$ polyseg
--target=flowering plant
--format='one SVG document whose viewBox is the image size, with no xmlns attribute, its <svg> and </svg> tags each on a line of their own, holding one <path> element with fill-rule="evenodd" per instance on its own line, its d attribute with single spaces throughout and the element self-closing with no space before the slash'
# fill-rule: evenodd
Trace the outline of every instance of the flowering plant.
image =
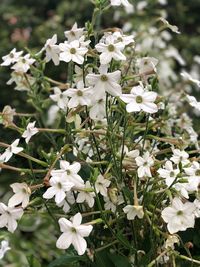
<svg viewBox="0 0 200 267">
<path fill-rule="evenodd" d="M 22 51 L 13 50 L 3 58 L 2 66 L 11 66 L 12 71 L 10 83 L 15 83 L 17 90 L 26 91 L 27 101 L 32 107 L 32 113 L 19 113 L 10 106 L 6 106 L 1 113 L 1 120 L 5 128 L 15 131 L 17 138 L 10 143 L 0 142 L 2 152 L 0 158 L 0 168 L 18 172 L 20 176 L 11 186 L 13 193 L 7 204 L 0 202 L 0 227 L 14 234 L 24 217 L 33 215 L 41 219 L 44 214 L 50 218 L 51 234 L 56 237 L 55 247 L 66 252 L 48 266 L 57 266 L 76 262 L 80 266 L 153 266 L 177 262 L 183 260 L 200 264 L 198 260 L 192 258 L 188 248 L 182 240 L 180 232 L 194 227 L 196 218 L 200 218 L 200 205 L 199 194 L 200 174 L 198 137 L 187 114 L 181 114 L 181 106 L 187 101 L 191 106 L 199 108 L 199 101 L 182 91 L 177 93 L 178 104 L 168 95 L 161 94 L 158 74 L 159 64 L 156 58 L 142 55 L 136 50 L 137 42 L 133 35 L 125 35 L 121 29 L 115 28 L 96 30 L 97 18 L 110 7 L 122 5 L 127 9 L 132 5 L 126 0 L 117 1 L 96 0 L 92 22 L 80 29 L 76 22 L 71 29 L 64 32 L 65 39 L 59 43 L 56 34 L 46 41 L 43 48 L 35 54 L 30 51 L 24 55 Z M 48 77 L 48 64 L 61 65 L 67 72 L 62 81 Z M 178 33 L 178 29 L 162 18 L 163 25 Z M 183 247 L 188 254 L 180 254 Z M 7 245 L 2 254 L 11 248 Z"/>
</svg>

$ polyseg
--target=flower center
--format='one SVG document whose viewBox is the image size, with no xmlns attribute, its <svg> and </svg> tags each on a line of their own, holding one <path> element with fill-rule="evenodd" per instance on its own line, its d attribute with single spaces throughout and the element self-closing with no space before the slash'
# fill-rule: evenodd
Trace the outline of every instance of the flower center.
<svg viewBox="0 0 200 267">
<path fill-rule="evenodd" d="M 69 175 L 71 174 L 71 171 L 69 170 L 66 171 L 68 176 Z"/>
<path fill-rule="evenodd" d="M 24 63 L 25 65 L 26 61 L 23 57 L 22 62 L 23 63 Z"/>
<path fill-rule="evenodd" d="M 101 81 L 106 82 L 104 81 L 108 81 L 108 77 L 107 76 L 103 74 L 102 76 L 101 74 Z"/>
<path fill-rule="evenodd" d="M 71 48 L 70 51 L 71 54 L 75 54 L 76 53 L 76 49 L 75 48 Z"/>
<path fill-rule="evenodd" d="M 178 216 L 183 215 L 183 211 L 179 210 L 177 213 Z"/>
<path fill-rule="evenodd" d="M 196 170 L 195 174 L 196 176 L 200 176 L 200 169 Z"/>
<path fill-rule="evenodd" d="M 72 226 L 71 231 L 72 233 L 76 233 L 77 232 L 75 228 L 73 227 Z"/>
<path fill-rule="evenodd" d="M 79 97 L 83 96 L 83 93 L 80 89 L 79 91 L 78 89 L 77 94 Z"/>
<path fill-rule="evenodd" d="M 10 53 L 10 58 L 14 58 L 14 54 L 12 53 Z"/>
<path fill-rule="evenodd" d="M 148 63 L 148 61 L 144 61 L 144 63 L 142 64 L 147 65 Z"/>
<path fill-rule="evenodd" d="M 137 104 L 138 103 L 142 103 L 143 101 L 142 97 L 141 96 L 137 96 L 136 99 Z"/>
<path fill-rule="evenodd" d="M 115 49 L 114 45 L 110 44 L 109 46 L 108 44 L 108 50 L 109 52 L 113 52 Z"/>
<path fill-rule="evenodd" d="M 74 31 L 70 31 L 71 36 L 75 36 L 75 32 Z"/>
<path fill-rule="evenodd" d="M 175 174 L 172 170 L 170 173 L 170 177 L 174 177 L 175 175 Z"/>
<path fill-rule="evenodd" d="M 62 184 L 59 182 L 58 181 L 57 186 L 60 190 L 62 188 Z"/>
</svg>

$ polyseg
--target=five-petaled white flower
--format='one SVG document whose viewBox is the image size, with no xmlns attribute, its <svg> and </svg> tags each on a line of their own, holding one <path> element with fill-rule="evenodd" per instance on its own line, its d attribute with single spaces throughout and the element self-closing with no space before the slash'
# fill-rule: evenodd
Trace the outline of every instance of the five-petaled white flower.
<svg viewBox="0 0 200 267">
<path fill-rule="evenodd" d="M 73 41 L 70 42 L 70 43 L 66 41 L 64 43 L 60 43 L 59 46 L 59 47 L 61 51 L 60 56 L 60 60 L 63 61 L 68 62 L 72 61 L 78 64 L 83 64 L 84 60 L 84 56 L 87 52 L 88 50 L 85 46 L 81 46 L 81 44 L 78 39 Z"/>
<path fill-rule="evenodd" d="M 1 159 L 5 162 L 9 161 L 9 160 L 12 156 L 13 154 L 17 154 L 21 152 L 23 149 L 22 147 L 18 147 L 18 146 L 20 139 L 16 139 L 5 151 L 1 156 Z"/>
<path fill-rule="evenodd" d="M 7 240 L 3 240 L 2 242 L 1 240 L 0 254 L 0 261 L 2 259 L 7 251 L 11 249 L 9 246 L 9 244 Z"/>
<path fill-rule="evenodd" d="M 8 231 L 12 233 L 16 230 L 17 226 L 17 224 L 16 220 L 18 220 L 22 217 L 23 213 L 23 209 L 21 208 L 10 207 L 5 205 L 4 203 L 0 203 L 0 228 L 7 227 Z"/>
<path fill-rule="evenodd" d="M 35 62 L 35 59 L 31 58 L 30 59 L 30 54 L 26 54 L 25 56 L 21 57 L 19 57 L 17 61 L 11 68 L 12 69 L 13 69 L 17 72 L 21 72 L 25 73 L 29 70 L 31 65 Z"/>
<path fill-rule="evenodd" d="M 115 42 L 115 37 L 112 35 L 106 36 L 105 43 L 101 42 L 96 45 L 95 47 L 97 51 L 101 53 L 100 58 L 100 63 L 103 65 L 110 63 L 112 59 L 119 60 L 126 60 L 126 59 L 125 55 L 121 52 L 124 48 L 124 44 L 121 42 Z"/>
<path fill-rule="evenodd" d="M 63 174 L 63 178 L 64 176 L 66 180 L 67 181 L 74 184 L 75 187 L 80 188 L 84 187 L 84 182 L 82 178 L 78 175 L 79 170 L 80 172 L 81 167 L 80 163 L 76 162 L 75 162 L 71 164 L 68 162 L 64 160 L 60 160 L 60 168 L 62 169 L 54 170 L 51 173 L 52 176 L 58 176 L 62 174 Z"/>
<path fill-rule="evenodd" d="M 95 193 L 94 193 L 90 183 L 89 181 L 86 181 L 84 188 L 79 192 L 76 200 L 77 203 L 83 203 L 85 200 L 90 208 L 94 206 L 94 201 Z"/>
<path fill-rule="evenodd" d="M 156 113 L 158 110 L 158 108 L 156 104 L 154 103 L 157 97 L 157 93 L 155 92 L 145 90 L 146 88 L 145 89 L 141 83 L 140 85 L 133 87 L 130 93 L 131 94 L 123 94 L 119 97 L 126 103 L 127 103 L 126 108 L 127 112 L 136 112 L 143 111 L 152 114 L 152 113 Z"/>
<path fill-rule="evenodd" d="M 139 69 L 139 73 L 147 73 L 152 71 L 156 72 L 156 65 L 158 64 L 158 60 L 156 58 L 152 57 L 142 57 L 144 58 L 137 59 L 137 65 Z"/>
<path fill-rule="evenodd" d="M 22 55 L 23 51 L 16 52 L 16 48 L 15 48 L 7 55 L 2 57 L 2 58 L 4 62 L 0 64 L 2 65 L 0 66 L 9 66 L 9 65 L 14 63 L 18 61 L 19 57 Z"/>
<path fill-rule="evenodd" d="M 181 164 L 185 165 L 189 163 L 188 157 L 189 159 L 189 154 L 183 150 L 175 149 L 173 149 L 173 154 L 171 158 L 169 159 L 171 160 L 176 164 L 183 163 Z"/>
<path fill-rule="evenodd" d="M 57 35 L 55 34 L 54 33 L 53 37 L 47 40 L 43 49 L 41 49 L 46 51 L 46 56 L 45 58 L 46 62 L 49 62 L 51 59 L 55 65 L 59 65 L 59 55 L 60 51 L 59 46 L 55 43 L 57 43 Z"/>
<path fill-rule="evenodd" d="M 19 205 L 21 203 L 22 208 L 24 208 L 28 205 L 30 196 L 31 194 L 31 190 L 27 184 L 25 183 L 14 183 L 10 185 L 13 190 L 13 191 L 15 194 L 9 199 L 8 206 L 13 207 Z"/>
<path fill-rule="evenodd" d="M 100 194 L 106 197 L 107 195 L 107 189 L 109 186 L 111 182 L 111 180 L 110 182 L 107 178 L 106 180 L 101 174 L 99 175 L 98 176 L 95 183 L 95 188 L 97 193 L 101 192 L 100 193 Z"/>
<path fill-rule="evenodd" d="M 92 90 L 92 88 L 90 87 L 85 88 L 84 85 L 85 84 L 81 81 L 80 80 L 77 84 L 77 88 L 69 88 L 66 93 L 67 96 L 71 98 L 68 103 L 68 107 L 70 108 L 74 108 L 78 106 L 78 105 L 83 106 L 87 106 L 91 104 Z"/>
<path fill-rule="evenodd" d="M 142 177 L 146 176 L 148 177 L 152 177 L 150 167 L 153 166 L 154 162 L 153 158 L 150 155 L 148 151 L 144 153 L 143 157 L 139 156 L 135 158 L 137 166 L 139 167 L 137 171 L 138 175 L 138 177 L 142 178 Z"/>
<path fill-rule="evenodd" d="M 141 219 L 141 217 L 142 219 L 144 215 L 143 206 L 137 205 L 128 205 L 123 208 L 124 213 L 128 214 L 127 215 L 127 219 L 130 220 L 134 220 L 136 216 Z"/>
<path fill-rule="evenodd" d="M 54 89 L 54 94 L 50 95 L 50 97 L 53 101 L 57 103 L 58 107 L 63 110 L 66 110 L 67 109 L 68 99 L 67 91 L 63 91 L 63 92 L 59 89 L 61 88 L 56 87 L 52 88 Z"/>
<path fill-rule="evenodd" d="M 68 38 L 69 43 L 70 42 L 75 40 L 79 40 L 79 38 L 83 36 L 84 28 L 78 28 L 77 23 L 75 22 L 71 29 L 72 30 L 66 31 L 64 33 L 65 37 Z"/>
<path fill-rule="evenodd" d="M 88 74 L 86 77 L 86 79 L 89 85 L 93 86 L 94 94 L 95 99 L 98 100 L 104 97 L 105 97 L 105 93 L 107 92 L 113 96 L 120 96 L 122 92 L 121 89 L 121 85 L 120 87 L 119 81 L 121 77 L 121 72 L 118 70 L 111 73 L 108 73 L 108 68 L 106 65 L 102 65 L 99 69 L 99 74 Z"/>
<path fill-rule="evenodd" d="M 171 161 L 166 161 L 164 168 L 159 168 L 157 172 L 158 172 L 161 177 L 166 179 L 165 183 L 169 186 L 173 183 L 177 176 L 180 172 L 179 169 L 174 169 Z"/>
<path fill-rule="evenodd" d="M 75 184 L 69 181 L 62 175 L 60 176 L 54 176 L 50 178 L 49 182 L 50 186 L 47 190 L 43 195 L 44 198 L 46 199 L 50 199 L 54 197 L 55 195 L 55 200 L 56 204 L 60 204 L 65 198 L 66 196 L 66 192 L 71 190 L 71 189 L 74 185 Z"/>
<path fill-rule="evenodd" d="M 194 214 L 196 207 L 193 203 L 189 202 L 183 203 L 182 202 L 179 198 L 175 197 L 172 202 L 171 206 L 166 208 L 162 211 L 162 217 L 163 219 L 167 224 L 168 231 L 172 234 L 173 234 L 179 231 L 184 231 L 188 228 L 194 227 L 195 221 L 195 214 Z"/>
<path fill-rule="evenodd" d="M 57 248 L 62 249 L 67 249 L 72 244 L 78 253 L 78 255 L 82 255 L 86 252 L 87 244 L 84 238 L 89 236 L 93 228 L 93 226 L 91 225 L 87 225 L 81 224 L 82 220 L 82 215 L 78 212 L 70 221 L 64 218 L 60 218 L 59 221 L 60 228 L 61 232 L 63 232 L 59 238 L 56 243 Z"/>
<path fill-rule="evenodd" d="M 111 6 L 118 6 L 122 5 L 126 7 L 133 6 L 127 1 L 129 0 L 110 0 L 111 4 Z"/>
<path fill-rule="evenodd" d="M 35 126 L 36 121 L 33 122 L 29 123 L 28 123 L 27 127 L 23 134 L 22 135 L 23 139 L 24 137 L 27 144 L 30 140 L 31 138 L 31 137 L 35 135 L 39 131 Z"/>
</svg>

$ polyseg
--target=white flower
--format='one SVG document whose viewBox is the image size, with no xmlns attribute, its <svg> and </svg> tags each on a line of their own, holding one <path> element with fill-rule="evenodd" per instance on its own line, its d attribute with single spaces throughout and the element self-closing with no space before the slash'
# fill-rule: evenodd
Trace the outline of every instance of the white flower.
<svg viewBox="0 0 200 267">
<path fill-rule="evenodd" d="M 113 37 L 114 37 L 116 42 L 122 42 L 124 46 L 126 46 L 130 44 L 134 44 L 134 36 L 132 35 L 125 35 L 120 32 L 121 31 L 117 31 L 113 33 Z"/>
<path fill-rule="evenodd" d="M 15 194 L 9 199 L 8 206 L 13 207 L 19 205 L 21 202 L 22 208 L 24 208 L 28 205 L 30 196 L 31 194 L 31 190 L 26 183 L 14 183 L 10 185 L 13 190 L 13 191 Z"/>
<path fill-rule="evenodd" d="M 200 218 L 200 200 L 199 199 L 195 199 L 193 203 L 194 203 L 195 207 L 195 213 L 194 211 L 195 217 Z"/>
<path fill-rule="evenodd" d="M 11 249 L 9 246 L 9 244 L 7 240 L 3 240 L 2 242 L 1 240 L 0 254 L 0 261 L 2 259 L 7 251 Z"/>
<path fill-rule="evenodd" d="M 92 92 L 91 87 L 84 88 L 84 83 L 81 81 L 80 80 L 77 84 L 77 89 L 75 88 L 69 88 L 66 93 L 67 96 L 71 98 L 68 103 L 68 107 L 70 108 L 74 108 L 80 105 L 81 106 L 87 106 L 91 104 L 91 102 Z"/>
<path fill-rule="evenodd" d="M 95 184 L 95 188 L 97 193 L 101 192 L 100 193 L 101 195 L 106 197 L 107 195 L 107 189 L 109 186 L 111 182 L 111 180 L 110 182 L 107 178 L 106 180 L 101 174 L 97 177 Z"/>
<path fill-rule="evenodd" d="M 148 177 L 152 177 L 150 167 L 153 166 L 154 162 L 153 158 L 150 155 L 148 151 L 144 153 L 143 157 L 139 156 L 135 158 L 137 166 L 139 167 L 137 171 L 138 175 L 138 177 L 142 178 L 142 177 L 146 176 Z"/>
<path fill-rule="evenodd" d="M 2 158 L 4 162 L 6 162 L 11 158 L 13 154 L 17 154 L 21 152 L 23 149 L 22 147 L 18 147 L 18 146 L 20 139 L 16 139 L 5 151 L 1 156 L 1 158 Z"/>
<path fill-rule="evenodd" d="M 15 48 L 7 55 L 2 57 L 2 58 L 4 62 L 0 64 L 2 65 L 0 66 L 9 66 L 9 65 L 14 63 L 18 61 L 19 57 L 21 56 L 23 52 L 22 51 L 16 52 L 16 48 Z"/>
<path fill-rule="evenodd" d="M 35 62 L 35 59 L 30 58 L 30 54 L 26 54 L 25 56 L 21 57 L 19 57 L 18 61 L 10 68 L 13 69 L 17 72 L 20 72 L 25 73 L 29 70 L 31 65 Z"/>
<path fill-rule="evenodd" d="M 177 197 L 173 199 L 172 204 L 170 207 L 165 208 L 162 212 L 162 217 L 163 219 L 167 224 L 168 231 L 172 234 L 173 234 L 179 231 L 184 231 L 188 228 L 194 227 L 195 219 L 195 217 L 194 212 L 196 207 L 195 207 L 194 203 L 188 202 L 184 203 Z"/>
<path fill-rule="evenodd" d="M 104 197 L 104 202 L 105 200 L 104 206 L 105 210 L 111 210 L 114 214 L 116 210 L 116 205 L 111 201 L 109 197 Z"/>
<path fill-rule="evenodd" d="M 63 177 L 65 177 L 66 181 L 70 181 L 69 182 L 74 184 L 75 187 L 80 188 L 84 187 L 84 182 L 83 180 L 77 173 L 80 171 L 81 167 L 80 163 L 76 162 L 70 165 L 70 163 L 64 160 L 61 160 L 60 163 L 60 168 L 62 169 L 57 170 L 53 170 L 51 173 L 52 176 L 58 176 L 62 174 L 63 174 Z"/>
<path fill-rule="evenodd" d="M 138 85 L 138 86 L 133 87 L 130 93 L 131 94 L 123 94 L 119 97 L 126 103 L 127 103 L 126 108 L 127 112 L 136 112 L 143 111 L 152 114 L 152 113 L 156 113 L 158 110 L 158 108 L 156 104 L 154 103 L 157 97 L 157 93 L 155 92 L 149 91 L 145 91 L 146 87 L 145 89 L 142 85 Z"/>
<path fill-rule="evenodd" d="M 200 165 L 199 163 L 194 161 L 190 167 L 184 168 L 185 173 L 187 174 L 186 179 L 187 177 L 188 182 L 185 187 L 186 187 L 187 190 L 191 192 L 198 191 L 200 182 Z"/>
<path fill-rule="evenodd" d="M 27 144 L 29 142 L 31 137 L 33 136 L 37 133 L 38 133 L 39 130 L 35 127 L 34 128 L 36 121 L 35 121 L 31 123 L 28 123 L 28 124 L 26 129 L 22 135 L 23 139 L 24 137 Z"/>
<path fill-rule="evenodd" d="M 144 215 L 143 206 L 135 205 L 128 205 L 124 207 L 123 210 L 127 215 L 127 219 L 130 220 L 134 220 L 136 216 L 141 219 L 141 217 L 142 219 Z"/>
<path fill-rule="evenodd" d="M 111 6 L 118 6 L 122 5 L 126 7 L 133 6 L 127 1 L 129 0 L 110 0 L 111 4 Z"/>
<path fill-rule="evenodd" d="M 158 19 L 160 20 L 164 23 L 166 27 L 170 29 L 174 32 L 178 34 L 180 34 L 180 31 L 179 31 L 177 26 L 175 25 L 171 25 L 165 18 L 161 17 Z"/>
<path fill-rule="evenodd" d="M 57 36 L 55 33 L 52 38 L 48 39 L 45 44 L 44 48 L 46 52 L 46 56 L 45 58 L 46 62 L 49 62 L 51 59 L 55 65 L 59 65 L 59 56 L 60 50 L 58 45 L 56 45 L 57 41 Z"/>
<path fill-rule="evenodd" d="M 80 46 L 80 42 L 77 40 L 75 40 L 69 43 L 66 40 L 64 43 L 60 43 L 59 46 L 59 47 L 61 51 L 60 56 L 60 60 L 63 61 L 68 62 L 72 61 L 78 64 L 83 64 L 84 60 L 84 56 L 87 52 L 89 50 L 84 46 Z"/>
<path fill-rule="evenodd" d="M 60 89 L 61 88 L 55 87 L 54 88 L 54 94 L 50 95 L 50 98 L 55 102 L 57 102 L 58 107 L 63 110 L 66 110 L 67 109 L 68 99 L 67 90 L 62 92 Z"/>
<path fill-rule="evenodd" d="M 169 248 L 174 249 L 175 248 L 174 245 L 175 243 L 179 243 L 179 240 L 177 236 L 175 235 L 169 235 L 167 238 L 166 242 L 165 240 L 164 248 L 167 249 Z"/>
<path fill-rule="evenodd" d="M 8 231 L 12 233 L 16 230 L 17 226 L 17 224 L 16 220 L 20 219 L 21 218 L 23 214 L 23 210 L 22 208 L 8 207 L 3 203 L 0 203 L 0 228 L 7 227 Z"/>
<path fill-rule="evenodd" d="M 194 83 L 199 87 L 200 87 L 200 81 L 196 79 L 193 78 L 190 74 L 185 71 L 184 70 L 181 74 L 181 76 L 185 79 L 183 80 L 187 80 L 190 81 Z"/>
<path fill-rule="evenodd" d="M 62 202 L 65 198 L 66 196 L 66 192 L 71 190 L 71 189 L 74 185 L 75 184 L 69 181 L 62 175 L 60 176 L 55 176 L 51 177 L 49 181 L 50 185 L 50 189 L 49 187 L 46 192 L 43 195 L 44 198 L 46 199 L 50 199 L 54 197 L 55 195 L 55 200 L 56 204 L 58 204 Z"/>
<path fill-rule="evenodd" d="M 64 218 L 60 218 L 59 221 L 60 228 L 61 232 L 63 232 L 61 236 L 59 238 L 56 243 L 57 248 L 62 249 L 67 249 L 72 244 L 78 253 L 78 255 L 83 255 L 85 252 L 87 247 L 87 243 L 83 237 L 88 237 L 94 227 L 91 225 L 81 225 L 82 217 L 80 213 L 77 213 L 70 221 Z"/>
<path fill-rule="evenodd" d="M 90 191 L 88 191 L 92 189 L 91 185 L 89 181 L 86 181 L 85 185 L 82 192 L 81 190 L 78 194 L 76 201 L 78 203 L 83 203 L 85 201 L 87 202 L 89 207 L 92 208 L 94 205 L 94 201 L 95 193 Z"/>
<path fill-rule="evenodd" d="M 106 100 L 104 96 L 103 98 L 101 98 L 97 100 L 94 99 L 92 103 L 92 106 L 90 108 L 89 115 L 91 119 L 96 120 L 101 120 L 105 118 L 106 114 L 106 107 L 105 109 Z"/>
<path fill-rule="evenodd" d="M 166 179 L 166 184 L 169 186 L 173 183 L 177 176 L 180 172 L 179 169 L 173 169 L 173 166 L 171 161 L 166 161 L 164 168 L 159 168 L 157 172 L 158 172 L 161 177 Z"/>
<path fill-rule="evenodd" d="M 107 92 L 113 96 L 120 96 L 121 94 L 121 86 L 119 85 L 119 81 L 121 77 L 121 72 L 118 70 L 114 72 L 110 73 L 106 72 L 108 71 L 108 67 L 104 65 L 102 65 L 99 69 L 99 73 L 101 74 L 88 74 L 86 77 L 86 79 L 89 85 L 93 86 L 94 92 L 94 97 L 97 101 L 98 100 L 105 97 L 105 93 Z"/>
<path fill-rule="evenodd" d="M 58 203 L 57 204 L 58 207 L 62 207 L 63 210 L 66 214 L 70 209 L 70 205 L 74 204 L 75 203 L 75 199 L 74 195 L 72 191 L 68 191 L 67 193 L 66 191 L 66 196 L 64 200 L 62 202 Z"/>
<path fill-rule="evenodd" d="M 69 42 L 76 40 L 80 40 L 78 39 L 83 35 L 84 29 L 85 28 L 78 28 L 77 23 L 75 22 L 72 28 L 70 29 L 72 30 L 66 31 L 64 32 L 66 39 L 67 37 Z"/>
<path fill-rule="evenodd" d="M 180 162 L 184 165 L 188 164 L 189 162 L 188 157 L 189 159 L 189 157 L 188 153 L 183 150 L 182 151 L 178 149 L 173 149 L 173 156 L 169 159 L 172 160 L 175 164 L 179 164 Z"/>
<path fill-rule="evenodd" d="M 194 96 L 186 95 L 186 97 L 188 101 L 189 104 L 196 109 L 200 111 L 200 102 L 198 102 L 196 98 Z"/>
<path fill-rule="evenodd" d="M 105 43 L 101 42 L 96 45 L 95 47 L 97 51 L 101 53 L 100 58 L 100 63 L 103 65 L 110 63 L 112 59 L 119 60 L 126 60 L 126 58 L 122 53 L 121 51 L 124 49 L 124 44 L 121 42 L 115 42 L 115 37 L 112 35 L 106 36 Z"/>
<path fill-rule="evenodd" d="M 152 71 L 156 72 L 156 65 L 158 64 L 158 60 L 156 58 L 152 57 L 142 57 L 144 58 L 137 59 L 137 63 L 136 63 L 139 69 L 139 73 L 145 73 L 152 72 Z"/>
</svg>

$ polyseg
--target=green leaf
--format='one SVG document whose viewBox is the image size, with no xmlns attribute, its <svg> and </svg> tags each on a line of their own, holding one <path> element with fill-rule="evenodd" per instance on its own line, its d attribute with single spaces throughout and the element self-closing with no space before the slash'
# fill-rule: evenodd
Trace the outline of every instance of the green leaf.
<svg viewBox="0 0 200 267">
<path fill-rule="evenodd" d="M 68 266 L 66 264 L 74 263 L 82 261 L 86 261 L 88 260 L 86 256 L 81 256 L 70 254 L 72 255 L 68 254 L 65 254 L 63 255 L 49 264 L 48 267 L 64 267 Z"/>
<path fill-rule="evenodd" d="M 130 262 L 129 262 L 127 257 L 121 255 L 115 254 L 109 254 L 109 257 L 112 262 L 113 262 L 115 267 L 123 267 L 121 266 L 126 267 L 131 267 L 131 266 Z"/>
</svg>

